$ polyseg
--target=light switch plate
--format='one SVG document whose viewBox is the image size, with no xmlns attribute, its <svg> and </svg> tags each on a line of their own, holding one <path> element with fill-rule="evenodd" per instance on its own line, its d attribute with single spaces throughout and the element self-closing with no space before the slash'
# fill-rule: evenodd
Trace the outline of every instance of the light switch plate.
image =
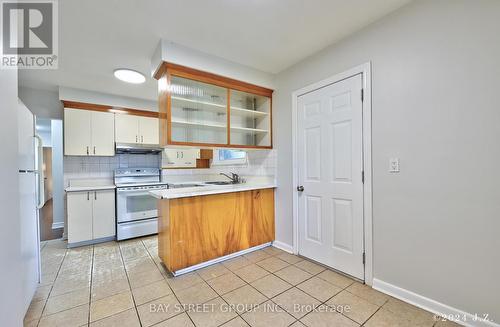
<svg viewBox="0 0 500 327">
<path fill-rule="evenodd" d="M 389 172 L 394 173 L 399 173 L 400 171 L 400 165 L 399 158 L 390 158 L 389 161 Z"/>
</svg>

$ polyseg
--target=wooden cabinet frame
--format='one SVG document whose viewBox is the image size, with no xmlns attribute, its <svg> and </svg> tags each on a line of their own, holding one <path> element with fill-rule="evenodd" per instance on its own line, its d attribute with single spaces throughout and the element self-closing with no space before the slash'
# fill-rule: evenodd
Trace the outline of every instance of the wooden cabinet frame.
<svg viewBox="0 0 500 327">
<path fill-rule="evenodd" d="M 173 145 L 180 146 L 188 146 L 242 148 L 272 149 L 273 145 L 272 126 L 272 96 L 273 90 L 240 81 L 225 77 L 170 63 L 164 62 L 157 71 L 154 76 L 159 82 L 159 99 L 160 137 L 160 144 L 163 146 Z M 227 143 L 220 144 L 212 143 L 184 142 L 172 141 L 172 132 L 171 95 L 169 87 L 171 83 L 172 76 L 175 76 L 222 87 L 227 89 Z M 231 144 L 231 107 L 230 94 L 232 90 L 241 91 L 261 96 L 268 97 L 270 101 L 270 113 L 269 111 L 270 127 L 269 132 L 270 142 L 270 146 L 245 145 Z"/>
</svg>

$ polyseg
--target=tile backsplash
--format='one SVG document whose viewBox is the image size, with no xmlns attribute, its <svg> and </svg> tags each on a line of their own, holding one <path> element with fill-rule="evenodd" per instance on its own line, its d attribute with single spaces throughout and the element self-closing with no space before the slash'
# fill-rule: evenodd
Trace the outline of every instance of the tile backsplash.
<svg viewBox="0 0 500 327">
<path fill-rule="evenodd" d="M 64 173 L 65 185 L 67 185 L 67 181 L 71 179 L 80 179 L 109 178 L 113 178 L 113 171 L 118 168 L 137 167 L 160 167 L 161 163 L 161 155 L 155 154 L 140 155 L 136 154 L 120 154 L 113 157 L 87 157 L 65 156 L 64 159 Z"/>
<path fill-rule="evenodd" d="M 203 169 L 165 169 L 161 171 L 164 178 L 168 178 L 168 176 L 195 175 L 200 175 L 215 174 L 233 172 L 243 176 L 266 176 L 274 178 L 276 174 L 277 164 L 277 155 L 275 150 L 251 150 L 247 152 L 248 154 L 248 160 L 246 164 L 240 165 L 231 165 L 211 166 L 211 168 Z"/>
<path fill-rule="evenodd" d="M 86 157 L 64 156 L 64 173 L 65 187 L 70 179 L 99 179 L 104 178 L 109 179 L 113 179 L 113 171 L 118 168 L 137 167 L 161 167 L 161 155 L 155 154 L 140 155 L 136 154 L 120 154 L 113 157 Z M 215 166 L 205 169 L 166 169 L 162 170 L 163 179 L 167 179 L 171 176 L 176 176 L 176 179 L 182 178 L 183 175 L 215 175 L 224 172 L 224 173 L 233 172 L 247 177 L 252 176 L 264 176 L 273 178 L 276 174 L 277 164 L 276 150 L 252 150 L 248 152 L 248 163 L 241 165 L 229 165 Z"/>
</svg>

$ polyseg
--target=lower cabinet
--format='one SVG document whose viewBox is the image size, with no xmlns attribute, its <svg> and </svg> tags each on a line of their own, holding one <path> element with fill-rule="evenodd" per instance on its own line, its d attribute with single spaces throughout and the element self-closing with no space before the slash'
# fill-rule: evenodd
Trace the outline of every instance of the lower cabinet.
<svg viewBox="0 0 500 327">
<path fill-rule="evenodd" d="M 93 236 L 92 225 L 93 197 L 91 197 L 91 192 L 72 192 L 67 194 L 68 238 L 68 243 L 76 243 L 84 241 L 92 240 Z"/>
<path fill-rule="evenodd" d="M 107 191 L 94 192 L 92 223 L 93 229 L 93 239 L 97 239 L 107 237 L 115 236 L 115 190 L 105 190 Z"/>
<path fill-rule="evenodd" d="M 98 191 L 93 191 L 71 192 L 67 193 L 68 238 L 68 244 L 71 246 L 77 243 L 91 241 L 115 236 L 115 190 L 100 190 Z"/>
</svg>

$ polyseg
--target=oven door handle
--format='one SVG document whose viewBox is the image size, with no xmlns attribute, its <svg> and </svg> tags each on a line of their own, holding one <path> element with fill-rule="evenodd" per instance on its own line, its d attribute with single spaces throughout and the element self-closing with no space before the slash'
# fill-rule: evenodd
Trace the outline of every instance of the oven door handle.
<svg viewBox="0 0 500 327">
<path fill-rule="evenodd" d="M 124 194 L 131 194 L 129 195 L 138 194 L 148 194 L 149 191 L 147 190 L 142 189 L 132 190 L 123 190 L 117 189 L 117 193 Z"/>
</svg>

